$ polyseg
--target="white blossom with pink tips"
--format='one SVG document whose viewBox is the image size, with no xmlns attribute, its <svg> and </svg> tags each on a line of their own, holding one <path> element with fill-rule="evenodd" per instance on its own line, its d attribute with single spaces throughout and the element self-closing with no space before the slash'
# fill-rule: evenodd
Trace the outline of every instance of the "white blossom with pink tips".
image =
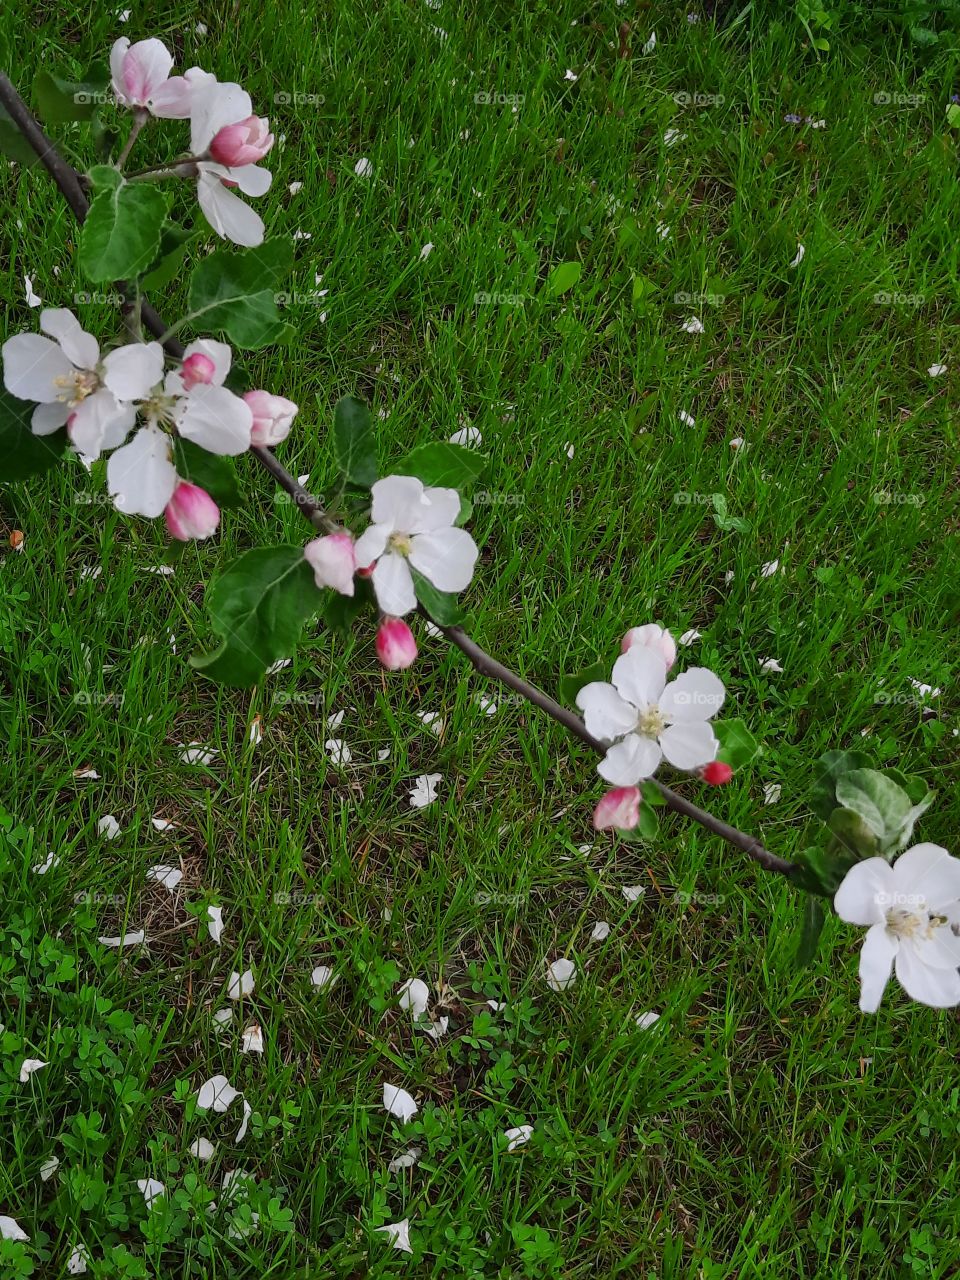
<svg viewBox="0 0 960 1280">
<path fill-rule="evenodd" d="M 88 459 L 97 459 L 102 449 L 120 445 L 134 425 L 136 413 L 132 402 L 146 396 L 163 375 L 163 353 L 159 343 L 131 343 L 102 355 L 96 338 L 84 330 L 69 308 L 45 309 L 39 314 L 42 334 L 24 333 L 14 335 L 2 345 L 4 385 L 17 398 L 36 402 L 30 425 L 35 435 L 49 435 L 65 425 L 75 446 Z"/>
<path fill-rule="evenodd" d="M 264 225 L 261 217 L 232 191 L 236 188 L 245 195 L 256 197 L 265 194 L 273 180 L 270 171 L 246 159 L 228 164 L 218 161 L 217 156 L 250 156 L 260 160 L 274 143 L 267 121 L 253 116 L 251 98 L 237 83 L 217 81 L 215 75 L 193 68 L 187 74 L 191 89 L 191 147 L 198 173 L 198 201 L 206 219 L 218 235 L 244 247 L 257 247 L 264 239 Z"/>
<path fill-rule="evenodd" d="M 165 409 L 180 435 L 212 453 L 224 456 L 234 456 L 246 451 L 252 441 L 253 413 L 248 403 L 223 385 L 231 367 L 232 353 L 228 344 L 211 339 L 199 339 L 185 349 L 180 368 L 169 371 L 164 382 L 164 392 L 170 403 L 159 407 L 161 415 Z"/>
<path fill-rule="evenodd" d="M 455 526 L 461 507 L 460 495 L 455 489 L 424 486 L 419 479 L 409 476 L 389 476 L 372 485 L 371 524 L 356 542 L 356 563 L 364 569 L 373 564 L 372 583 L 380 609 L 390 617 L 401 618 L 417 608 L 412 569 L 420 573 L 440 592 L 454 593 L 464 590 L 472 579 L 478 548 L 469 532 Z"/>
<path fill-rule="evenodd" d="M 189 80 L 182 76 L 171 77 L 170 72 L 173 66 L 173 57 L 161 41 L 154 38 L 132 44 L 128 38 L 122 37 L 115 42 L 111 50 L 110 61 L 113 88 L 118 102 L 123 106 L 148 112 L 155 117 L 176 119 L 187 118 L 190 114 L 191 89 Z"/>
<path fill-rule="evenodd" d="M 594 682 L 582 687 L 577 696 L 577 704 L 583 712 L 587 731 L 610 746 L 598 767 L 600 776 L 617 787 L 631 787 L 654 774 L 663 759 L 678 768 L 691 771 L 715 760 L 720 745 L 709 722 L 722 706 L 726 690 L 717 676 L 705 668 L 691 668 L 667 685 L 667 667 L 661 654 L 642 644 L 629 648 L 614 664 L 612 683 Z"/>
</svg>

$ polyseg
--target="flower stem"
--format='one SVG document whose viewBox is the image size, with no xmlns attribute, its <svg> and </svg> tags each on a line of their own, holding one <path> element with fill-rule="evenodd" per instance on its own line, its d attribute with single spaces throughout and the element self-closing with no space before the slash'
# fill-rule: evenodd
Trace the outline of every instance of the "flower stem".
<svg viewBox="0 0 960 1280">
<path fill-rule="evenodd" d="M 116 162 L 116 168 L 122 171 L 124 165 L 130 154 L 140 132 L 149 119 L 149 112 L 144 109 L 140 108 L 136 111 L 133 123 L 123 148 Z"/>
<path fill-rule="evenodd" d="M 479 673 L 504 684 L 567 729 L 572 735 L 601 755 L 606 747 L 588 733 L 582 719 L 483 650 L 460 627 L 440 627 L 441 631 Z M 0 101 L 56 182 L 78 220 L 82 223 L 89 207 L 76 171 L 62 158 L 42 130 L 6 75 L 0 72 Z M 686 816 L 746 854 L 764 869 L 792 879 L 796 866 L 767 850 L 759 841 L 714 817 L 660 782 L 653 780 L 668 808 Z M 315 499 L 283 466 L 268 448 L 252 446 L 250 452 L 290 497 L 316 529 L 334 533 L 339 527 Z M 123 285 L 127 296 L 133 298 L 144 326 L 160 340 L 168 354 L 179 359 L 185 349 L 172 328 L 168 327 L 154 308 L 129 285 Z M 160 174 L 160 170 L 147 170 L 132 176 L 136 178 Z"/>
</svg>

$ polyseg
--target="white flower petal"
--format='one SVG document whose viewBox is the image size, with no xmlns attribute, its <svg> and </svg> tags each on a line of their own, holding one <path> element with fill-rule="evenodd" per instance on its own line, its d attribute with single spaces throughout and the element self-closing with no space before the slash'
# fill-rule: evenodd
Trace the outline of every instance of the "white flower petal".
<svg viewBox="0 0 960 1280">
<path fill-rule="evenodd" d="M 221 943 L 223 927 L 222 907 L 216 906 L 208 906 L 207 911 L 207 926 L 209 935 L 214 942 L 219 945 Z"/>
<path fill-rule="evenodd" d="M 12 1217 L 4 1215 L 0 1215 L 0 1238 L 14 1241 L 29 1242 L 29 1237 Z"/>
<path fill-rule="evenodd" d="M 415 1020 L 427 1011 L 429 1003 L 429 988 L 423 980 L 416 978 L 408 980 L 401 986 L 399 996 L 399 1004 L 401 1008 L 409 1010 Z"/>
<path fill-rule="evenodd" d="M 241 1051 L 245 1053 L 255 1053 L 262 1054 L 264 1050 L 264 1039 L 261 1025 L 254 1023 L 243 1030 L 241 1044 Z"/>
<path fill-rule="evenodd" d="M 409 793 L 409 804 L 415 808 L 423 808 L 437 800 L 437 787 L 442 780 L 442 775 L 438 773 L 432 773 L 418 776 L 415 780 L 415 786 Z"/>
<path fill-rule="evenodd" d="M 253 414 L 249 404 L 226 388 L 210 384 L 198 384 L 177 405 L 176 424 L 180 434 L 213 454 L 224 456 L 236 456 L 250 448 Z"/>
<path fill-rule="evenodd" d="M 882 924 L 885 919 L 886 903 L 891 903 L 896 887 L 893 868 L 883 858 L 876 857 L 857 862 L 846 874 L 834 896 L 833 905 L 838 916 L 846 922 L 866 926 Z"/>
<path fill-rule="evenodd" d="M 613 669 L 612 682 L 620 695 L 635 707 L 642 709 L 656 705 L 666 683 L 667 666 L 660 653 L 646 646 L 635 645 L 617 659 Z"/>
<path fill-rule="evenodd" d="M 149 868 L 146 874 L 147 879 L 156 881 L 171 893 L 172 893 L 183 878 L 183 872 L 177 868 L 162 864 L 158 864 Z"/>
<path fill-rule="evenodd" d="M 24 1060 L 20 1067 L 19 1076 L 19 1083 L 26 1083 L 30 1076 L 35 1072 L 50 1064 L 42 1060 L 29 1058 Z"/>
<path fill-rule="evenodd" d="M 943 909 L 960 900 L 960 860 L 953 858 L 942 846 L 925 842 L 916 845 L 901 854 L 894 864 L 894 891 L 902 893 L 922 894 L 928 907 L 933 910 Z"/>
<path fill-rule="evenodd" d="M 263 243 L 265 229 L 263 221 L 258 213 L 230 190 L 215 173 L 205 172 L 205 166 L 201 164 L 197 187 L 198 201 L 203 213 L 213 230 L 223 238 L 243 247 L 254 248 Z"/>
<path fill-rule="evenodd" d="M 47 403 L 56 401 L 67 385 L 72 385 L 75 371 L 72 363 L 57 343 L 38 334 L 20 333 L 8 339 L 1 348 L 4 371 L 4 385 L 11 394 L 20 399 Z"/>
<path fill-rule="evenodd" d="M 610 924 L 604 921 L 597 921 L 594 925 L 590 936 L 592 940 L 604 940 L 609 936 L 610 930 Z"/>
<path fill-rule="evenodd" d="M 859 975 L 861 983 L 861 992 L 859 1006 L 862 1012 L 869 1013 L 876 1012 L 879 1007 L 883 993 L 889 979 L 893 963 L 898 951 L 898 942 L 887 930 L 883 924 L 874 924 L 868 930 L 861 949 L 859 965 Z"/>
<path fill-rule="evenodd" d="M 211 1077 L 202 1084 L 196 1096 L 198 1110 L 212 1110 L 217 1113 L 225 1113 L 236 1098 L 240 1096 L 240 1092 L 232 1086 L 226 1076 L 218 1074 Z"/>
<path fill-rule="evenodd" d="M 164 1196 L 166 1191 L 165 1186 L 161 1181 L 151 1178 L 137 1180 L 137 1185 L 143 1196 L 147 1208 L 150 1209 L 155 1201 L 159 1198 Z"/>
<path fill-rule="evenodd" d="M 602 682 L 592 682 L 579 689 L 576 698 L 576 703 L 583 713 L 585 726 L 591 735 L 607 742 L 611 742 L 634 730 L 637 722 L 637 711 L 635 707 L 623 699 L 613 685 Z"/>
<path fill-rule="evenodd" d="M 397 1117 L 403 1122 L 410 1120 L 419 1110 L 418 1105 L 410 1093 L 398 1086 L 384 1083 L 383 1088 L 383 1106 L 391 1114 Z"/>
<path fill-rule="evenodd" d="M 311 983 L 319 990 L 331 988 L 337 982 L 337 976 L 334 971 L 330 966 L 320 965 L 314 968 L 311 974 Z"/>
<path fill-rule="evenodd" d="M 249 968 L 242 975 L 236 971 L 231 972 L 227 990 L 228 999 L 236 1000 L 252 994 L 255 986 L 255 980 L 252 972 Z"/>
<path fill-rule="evenodd" d="M 102 936 L 97 939 L 105 947 L 116 949 L 142 945 L 145 941 L 145 932 L 141 929 L 114 936 Z"/>
<path fill-rule="evenodd" d="M 103 359 L 103 382 L 119 401 L 135 401 L 145 399 L 154 387 L 161 382 L 163 376 L 164 354 L 160 342 L 155 341 L 148 343 L 135 342 L 120 347 L 108 353 Z"/>
<path fill-rule="evenodd" d="M 240 1126 L 233 1142 L 237 1145 L 245 1137 L 250 1119 L 252 1115 L 252 1107 L 246 1099 L 247 1098 L 241 1098 L 242 1112 L 242 1118 Z"/>
<path fill-rule="evenodd" d="M 65 425 L 72 412 L 71 408 L 66 402 L 37 403 L 31 418 L 31 429 L 34 434 L 40 436 L 51 434 Z"/>
<path fill-rule="evenodd" d="M 597 768 L 600 776 L 615 786 L 634 786 L 642 779 L 653 776 L 662 759 L 661 749 L 655 741 L 637 734 L 631 734 L 610 748 Z"/>
<path fill-rule="evenodd" d="M 136 421 L 136 410 L 132 404 L 119 404 L 112 392 L 106 388 L 102 388 L 90 396 L 85 398 L 71 415 L 68 430 L 71 441 L 80 453 L 89 459 L 96 460 L 104 447 L 115 447 L 123 443 Z"/>
<path fill-rule="evenodd" d="M 720 744 L 708 722 L 693 723 L 678 723 L 670 725 L 659 735 L 659 743 L 665 757 L 670 764 L 679 769 L 692 770 L 716 760 Z"/>
<path fill-rule="evenodd" d="M 56 340 L 67 357 L 78 369 L 94 370 L 99 361 L 100 354 L 97 339 L 83 329 L 78 319 L 68 308 L 51 308 L 41 312 L 39 324 L 42 331 L 50 337 Z"/>
<path fill-rule="evenodd" d="M 384 555 L 378 560 L 371 579 L 377 601 L 382 611 L 389 616 L 402 617 L 416 609 L 417 603 L 412 576 L 407 561 L 402 556 L 392 553 Z"/>
<path fill-rule="evenodd" d="M 204 1161 L 209 1160 L 215 1153 L 215 1145 L 207 1139 L 201 1136 L 195 1139 L 188 1148 L 188 1153 L 198 1159 Z"/>
<path fill-rule="evenodd" d="M 422 574 L 440 591 L 456 593 L 465 589 L 470 583 L 479 551 L 471 535 L 466 530 L 452 527 L 439 529 L 431 533 L 416 534 L 413 538 L 409 560 L 411 565 Z"/>
<path fill-rule="evenodd" d="M 50 1180 L 56 1173 L 60 1164 L 60 1160 L 56 1155 L 52 1155 L 45 1160 L 40 1167 L 39 1174 L 41 1181 L 46 1182 Z"/>
<path fill-rule="evenodd" d="M 561 958 L 547 965 L 547 973 L 546 980 L 549 987 L 555 991 L 562 991 L 576 982 L 577 974 L 575 963 L 566 958 Z"/>
<path fill-rule="evenodd" d="M 659 707 L 667 722 L 690 724 L 705 721 L 718 714 L 725 699 L 724 683 L 712 672 L 700 666 L 688 669 L 667 685 L 659 699 Z"/>
<path fill-rule="evenodd" d="M 409 1235 L 409 1220 L 405 1219 L 396 1223 L 385 1225 L 374 1229 L 378 1232 L 387 1234 L 394 1249 L 409 1253 L 413 1253 Z"/>
<path fill-rule="evenodd" d="M 512 1151 L 528 1142 L 533 1134 L 533 1126 L 529 1124 L 518 1126 L 505 1130 L 504 1135 L 507 1140 L 507 1152 Z"/>
<path fill-rule="evenodd" d="M 415 477 L 403 476 L 388 476 L 374 483 L 371 489 L 371 521 L 375 524 L 387 525 L 389 529 L 398 529 L 409 532 L 424 502 L 424 487 L 421 481 Z"/>
<path fill-rule="evenodd" d="M 171 459 L 170 439 L 154 425 L 146 425 L 139 430 L 130 443 L 116 450 L 107 463 L 107 478 L 108 488 L 119 511 L 154 518 L 161 514 L 172 496 L 177 483 L 177 473 Z"/>
<path fill-rule="evenodd" d="M 412 1147 L 405 1152 L 392 1159 L 388 1164 L 387 1169 L 391 1173 L 414 1167 L 420 1158 L 422 1148 Z"/>
<path fill-rule="evenodd" d="M 424 489 L 420 502 L 406 524 L 397 526 L 410 534 L 430 533 L 450 528 L 456 523 L 461 507 L 461 499 L 457 490 L 443 487 L 429 487 Z"/>
<path fill-rule="evenodd" d="M 661 1015 L 652 1010 L 639 1015 L 635 1018 L 635 1022 L 638 1028 L 642 1030 L 648 1029 L 657 1023 L 660 1019 Z"/>
</svg>

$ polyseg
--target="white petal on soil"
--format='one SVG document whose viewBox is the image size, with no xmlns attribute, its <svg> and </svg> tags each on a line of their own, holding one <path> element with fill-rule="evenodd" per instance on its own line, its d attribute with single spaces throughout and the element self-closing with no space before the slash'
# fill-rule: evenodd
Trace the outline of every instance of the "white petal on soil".
<svg viewBox="0 0 960 1280">
<path fill-rule="evenodd" d="M 610 925 L 604 921 L 599 921 L 594 924 L 591 934 L 591 940 L 604 940 L 609 936 L 610 930 Z"/>
<path fill-rule="evenodd" d="M 108 814 L 100 818 L 97 825 L 97 830 L 100 835 L 107 839 L 114 839 L 118 837 L 120 833 L 120 827 L 114 815 Z"/>
<path fill-rule="evenodd" d="M 218 755 L 217 750 L 204 747 L 199 743 L 191 743 L 180 752 L 179 758 L 181 762 L 190 765 L 209 765 Z"/>
<path fill-rule="evenodd" d="M 60 1160 L 56 1155 L 52 1155 L 46 1160 L 42 1164 L 39 1171 L 39 1176 L 43 1182 L 47 1182 L 55 1175 L 60 1164 Z"/>
<path fill-rule="evenodd" d="M 26 1083 L 30 1076 L 35 1072 L 47 1066 L 49 1064 L 43 1060 L 27 1058 L 21 1065 L 19 1073 L 19 1079 L 20 1083 Z"/>
<path fill-rule="evenodd" d="M 155 881 L 172 893 L 183 878 L 183 872 L 179 869 L 162 864 L 158 864 L 149 868 L 146 874 L 146 879 Z"/>
<path fill-rule="evenodd" d="M 782 788 L 781 784 L 775 783 L 769 783 L 764 785 L 764 804 L 771 805 L 778 802 L 782 793 Z"/>
<path fill-rule="evenodd" d="M 417 1147 L 411 1147 L 405 1152 L 396 1157 L 389 1162 L 387 1168 L 391 1173 L 414 1167 L 417 1163 L 421 1154 L 421 1148 Z"/>
<path fill-rule="evenodd" d="M 219 945 L 221 941 L 223 929 L 222 907 L 216 906 L 208 906 L 207 911 L 207 924 L 208 932 L 212 940 Z"/>
<path fill-rule="evenodd" d="M 104 946 L 114 949 L 142 945 L 146 939 L 144 930 L 140 929 L 115 936 L 102 936 L 97 939 Z"/>
<path fill-rule="evenodd" d="M 333 986 L 337 980 L 337 976 L 331 967 L 324 965 L 319 965 L 312 970 L 311 977 L 311 984 L 321 990 L 329 988 Z"/>
<path fill-rule="evenodd" d="M 187 1152 L 200 1160 L 206 1161 L 213 1157 L 215 1150 L 215 1145 L 207 1139 L 203 1137 L 198 1137 L 190 1145 Z"/>
<path fill-rule="evenodd" d="M 429 989 L 426 982 L 418 978 L 413 978 L 408 980 L 401 986 L 399 996 L 399 1004 L 401 1008 L 409 1010 L 415 1020 L 426 1012 L 429 1004 Z"/>
<path fill-rule="evenodd" d="M 437 787 L 442 780 L 442 775 L 438 773 L 419 775 L 415 781 L 415 786 L 409 793 L 409 804 L 415 808 L 423 808 L 437 800 Z"/>
<path fill-rule="evenodd" d="M 262 1029 L 259 1024 L 254 1023 L 247 1027 L 242 1034 L 241 1051 L 245 1053 L 255 1053 L 262 1054 L 264 1050 L 264 1041 Z"/>
<path fill-rule="evenodd" d="M 351 763 L 353 757 L 350 748 L 343 739 L 330 739 L 325 742 L 324 748 L 333 765 L 340 767 Z"/>
<path fill-rule="evenodd" d="M 236 1144 L 243 1140 L 246 1134 L 248 1125 L 252 1114 L 252 1107 L 245 1098 L 241 1098 L 243 1114 L 241 1124 L 234 1140 Z"/>
<path fill-rule="evenodd" d="M 661 1015 L 650 1010 L 639 1015 L 635 1018 L 635 1022 L 638 1028 L 644 1030 L 648 1029 L 654 1025 L 659 1020 Z"/>
<path fill-rule="evenodd" d="M 444 725 L 443 717 L 437 712 L 429 711 L 418 711 L 416 713 L 418 719 L 438 737 L 442 736 Z"/>
<path fill-rule="evenodd" d="M 409 1236 L 409 1219 L 405 1219 L 396 1223 L 385 1225 L 374 1229 L 387 1235 L 393 1248 L 397 1250 L 409 1253 L 413 1252 Z"/>
<path fill-rule="evenodd" d="M 149 1178 L 137 1180 L 137 1186 L 143 1195 L 146 1206 L 150 1209 L 155 1200 L 165 1195 L 165 1187 L 163 1183 L 155 1179 Z"/>
<path fill-rule="evenodd" d="M 173 821 L 164 819 L 157 817 L 151 817 L 151 823 L 157 832 L 165 832 L 177 826 Z"/>
<path fill-rule="evenodd" d="M 528 1142 L 533 1132 L 533 1126 L 528 1124 L 516 1127 L 507 1129 L 504 1136 L 508 1139 L 507 1148 L 508 1151 L 512 1151 Z"/>
<path fill-rule="evenodd" d="M 641 885 L 635 886 L 622 886 L 621 891 L 625 900 L 629 903 L 634 903 L 641 899 L 645 893 L 645 887 Z"/>
<path fill-rule="evenodd" d="M 44 861 L 32 867 L 33 872 L 38 875 L 44 875 L 49 871 L 57 867 L 60 863 L 61 859 L 57 855 L 50 851 Z"/>
</svg>

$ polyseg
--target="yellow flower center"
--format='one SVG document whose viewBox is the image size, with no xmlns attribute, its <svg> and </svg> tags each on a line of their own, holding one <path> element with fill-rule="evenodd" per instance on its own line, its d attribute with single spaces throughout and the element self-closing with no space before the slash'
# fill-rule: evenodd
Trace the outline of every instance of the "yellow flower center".
<svg viewBox="0 0 960 1280">
<path fill-rule="evenodd" d="M 67 404 L 74 408 L 99 388 L 99 379 L 94 371 L 82 370 L 74 370 L 71 374 L 58 376 L 54 380 L 56 386 L 62 389 L 58 392 L 57 400 Z"/>
<path fill-rule="evenodd" d="M 388 540 L 388 549 L 404 557 L 408 557 L 412 550 L 412 540 L 409 534 L 395 532 L 391 534 Z"/>
<path fill-rule="evenodd" d="M 637 731 L 645 737 L 656 738 L 662 733 L 666 726 L 663 716 L 656 705 L 647 707 L 639 713 L 637 724 Z"/>
</svg>

